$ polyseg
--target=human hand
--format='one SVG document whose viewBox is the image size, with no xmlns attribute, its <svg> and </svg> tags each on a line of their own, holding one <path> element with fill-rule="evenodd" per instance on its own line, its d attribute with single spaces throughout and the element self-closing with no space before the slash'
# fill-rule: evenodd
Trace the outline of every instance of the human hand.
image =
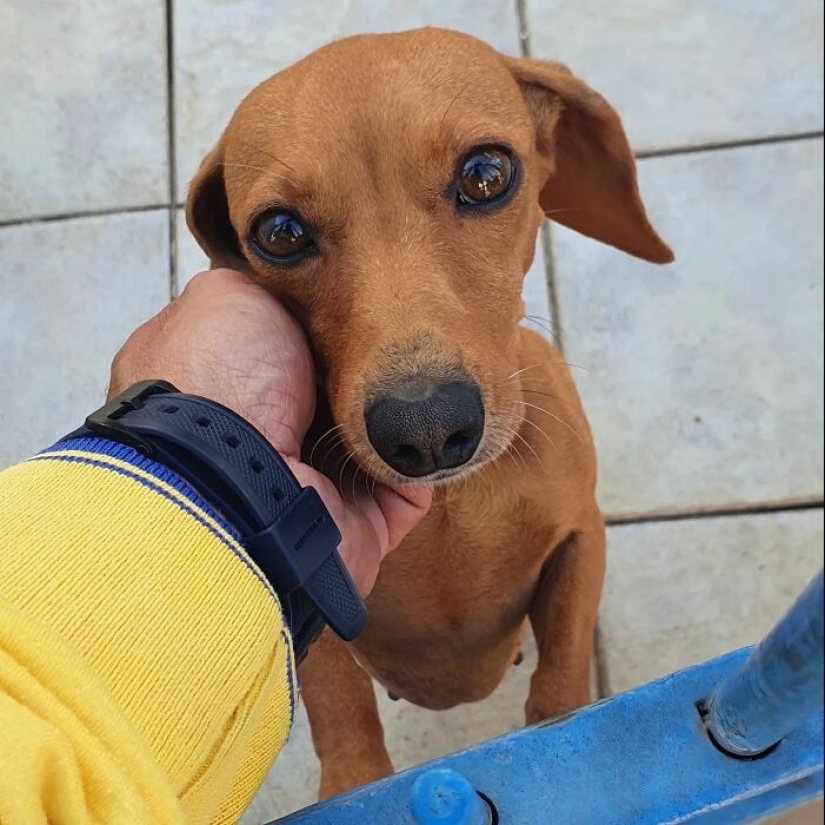
<svg viewBox="0 0 825 825">
<path fill-rule="evenodd" d="M 289 465 L 301 485 L 315 487 L 343 535 L 339 552 L 362 595 L 367 595 L 375 583 L 381 561 L 425 515 L 431 503 L 431 492 L 425 488 L 409 486 L 397 491 L 378 483 L 370 493 L 356 493 L 354 500 L 344 498 L 330 479 L 300 460 L 300 448 L 315 411 L 315 381 L 311 354 L 303 331 L 286 309 L 264 290 L 239 272 L 224 269 L 199 274 L 189 283 L 181 296 L 132 334 L 113 361 L 109 394 L 110 399 L 141 379 L 164 379 L 184 392 L 206 397 L 230 408 L 261 431 Z"/>
</svg>

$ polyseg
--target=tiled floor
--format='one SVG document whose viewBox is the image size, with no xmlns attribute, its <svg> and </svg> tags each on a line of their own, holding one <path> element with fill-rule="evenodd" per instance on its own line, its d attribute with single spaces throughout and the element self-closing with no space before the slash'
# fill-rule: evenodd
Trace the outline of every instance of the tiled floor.
<svg viewBox="0 0 825 825">
<path fill-rule="evenodd" d="M 417 0 L 391 4 L 370 0 L 274 0 L 159 0 L 69 3 L 0 0 L 0 386 L 0 467 L 32 452 L 74 425 L 104 395 L 109 357 L 132 327 L 164 303 L 205 262 L 178 212 L 192 173 L 244 93 L 259 80 L 326 41 L 354 32 L 436 24 L 470 31 L 509 53 L 563 59 L 618 106 L 639 156 L 642 187 L 655 222 L 679 253 L 676 265 L 658 270 L 554 226 L 548 256 L 538 255 L 525 289 L 530 315 L 549 319 L 548 284 L 559 308 L 559 327 L 601 447 L 601 500 L 610 519 L 611 567 L 602 614 L 599 655 L 603 689 L 616 691 L 759 638 L 823 561 L 823 10 L 816 0 L 750 2 L 562 0 Z M 380 697 L 391 749 L 400 768 L 520 725 L 530 669 L 530 657 L 488 702 L 438 716 Z M 311 801 L 317 777 L 304 718 L 244 822 L 263 822 Z"/>
</svg>

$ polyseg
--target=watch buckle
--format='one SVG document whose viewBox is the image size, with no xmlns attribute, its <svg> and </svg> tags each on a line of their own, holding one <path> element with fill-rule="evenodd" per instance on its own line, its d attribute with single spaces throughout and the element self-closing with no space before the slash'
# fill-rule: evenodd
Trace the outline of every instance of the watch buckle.
<svg viewBox="0 0 825 825">
<path fill-rule="evenodd" d="M 158 380 L 147 380 L 133 385 L 86 418 L 85 425 L 95 435 L 132 447 L 147 457 L 152 457 L 155 451 L 152 444 L 130 429 L 117 421 L 128 412 L 141 409 L 149 397 L 161 394 L 171 394 L 179 392 L 172 384 Z"/>
</svg>

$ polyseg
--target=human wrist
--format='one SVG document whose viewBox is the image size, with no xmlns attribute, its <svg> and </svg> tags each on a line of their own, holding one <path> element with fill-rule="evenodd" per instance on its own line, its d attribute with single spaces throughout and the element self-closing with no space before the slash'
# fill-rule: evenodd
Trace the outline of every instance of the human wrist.
<svg viewBox="0 0 825 825">
<path fill-rule="evenodd" d="M 352 639 L 359 632 L 366 618 L 365 608 L 336 550 L 341 535 L 317 493 L 310 487 L 302 488 L 282 458 L 259 432 L 229 409 L 203 398 L 182 394 L 165 382 L 140 382 L 87 418 L 85 426 L 71 436 L 95 435 L 120 442 L 170 469 L 198 491 L 236 530 L 249 556 L 280 598 L 291 620 L 299 655 L 303 655 L 310 641 L 298 631 L 317 633 L 319 624 L 310 622 L 313 609 L 343 638 Z"/>
</svg>

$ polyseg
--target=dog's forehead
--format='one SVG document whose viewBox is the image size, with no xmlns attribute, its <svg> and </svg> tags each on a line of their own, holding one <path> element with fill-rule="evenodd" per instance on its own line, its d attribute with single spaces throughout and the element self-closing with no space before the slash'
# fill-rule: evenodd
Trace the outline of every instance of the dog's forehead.
<svg viewBox="0 0 825 825">
<path fill-rule="evenodd" d="M 528 118 L 516 84 L 500 55 L 486 44 L 467 35 L 439 29 L 427 29 L 397 34 L 359 36 L 338 41 L 317 51 L 261 84 L 240 106 L 232 122 L 249 138 L 257 136 L 266 141 L 275 132 L 327 143 L 330 133 L 362 143 L 365 136 L 384 139 L 393 133 L 430 132 L 462 117 L 469 125 L 497 124 L 527 125 Z"/>
</svg>

